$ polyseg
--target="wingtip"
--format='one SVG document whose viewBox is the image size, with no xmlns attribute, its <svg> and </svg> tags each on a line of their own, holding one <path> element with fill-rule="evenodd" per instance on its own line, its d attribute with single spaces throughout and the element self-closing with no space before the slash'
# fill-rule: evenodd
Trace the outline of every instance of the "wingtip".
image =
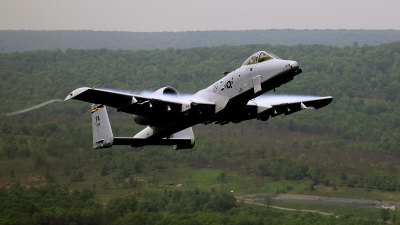
<svg viewBox="0 0 400 225">
<path fill-rule="evenodd" d="M 73 91 L 69 94 L 68 94 L 64 100 L 64 102 L 74 98 L 75 97 L 89 89 L 90 89 L 92 88 L 84 87 L 80 87 L 82 88 L 78 88 Z"/>
<path fill-rule="evenodd" d="M 67 96 L 66 97 L 64 100 L 64 102 L 70 100 L 72 95 L 72 93 L 71 93 Z"/>
</svg>

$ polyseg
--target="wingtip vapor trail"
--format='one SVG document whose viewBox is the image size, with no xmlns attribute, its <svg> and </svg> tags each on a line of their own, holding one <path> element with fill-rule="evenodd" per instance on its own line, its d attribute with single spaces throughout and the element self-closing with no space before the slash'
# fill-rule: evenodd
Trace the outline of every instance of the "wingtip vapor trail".
<svg viewBox="0 0 400 225">
<path fill-rule="evenodd" d="M 48 101 L 32 107 L 17 111 L 9 113 L 5 113 L 4 115 L 8 117 L 9 116 L 13 116 L 19 114 L 25 113 L 42 107 L 49 104 L 56 102 L 61 102 L 64 100 L 60 99 L 53 99 Z"/>
</svg>

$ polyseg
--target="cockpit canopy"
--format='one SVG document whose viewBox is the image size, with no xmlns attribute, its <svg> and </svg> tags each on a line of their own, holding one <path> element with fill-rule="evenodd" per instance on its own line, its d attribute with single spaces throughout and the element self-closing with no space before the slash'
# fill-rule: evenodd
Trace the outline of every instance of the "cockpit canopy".
<svg viewBox="0 0 400 225">
<path fill-rule="evenodd" d="M 281 59 L 272 53 L 265 51 L 259 51 L 248 58 L 243 64 L 244 65 L 249 65 L 258 63 L 266 61 L 273 59 Z"/>
</svg>

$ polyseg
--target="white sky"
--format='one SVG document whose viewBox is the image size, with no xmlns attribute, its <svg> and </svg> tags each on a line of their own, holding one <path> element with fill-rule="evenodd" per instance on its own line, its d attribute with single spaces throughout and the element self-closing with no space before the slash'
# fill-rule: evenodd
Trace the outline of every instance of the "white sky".
<svg viewBox="0 0 400 225">
<path fill-rule="evenodd" d="M 244 1 L 238 0 L 121 0 L 0 0 L 0 30 L 83 30 L 128 31 L 152 32 L 157 31 L 184 31 L 207 30 L 236 30 L 265 29 L 389 29 L 400 30 L 400 0 L 250 0 Z"/>
</svg>

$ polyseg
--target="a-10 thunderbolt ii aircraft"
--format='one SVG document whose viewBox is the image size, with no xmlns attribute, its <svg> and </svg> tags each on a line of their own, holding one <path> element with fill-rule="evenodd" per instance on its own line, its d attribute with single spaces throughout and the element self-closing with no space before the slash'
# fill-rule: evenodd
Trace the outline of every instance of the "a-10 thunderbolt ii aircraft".
<svg viewBox="0 0 400 225">
<path fill-rule="evenodd" d="M 290 81 L 302 71 L 296 61 L 284 60 L 269 52 L 261 51 L 249 57 L 241 67 L 231 72 L 224 72 L 225 76 L 208 87 L 187 98 L 180 96 L 177 90 L 171 87 L 163 87 L 151 94 L 145 95 L 132 94 L 121 91 L 113 91 L 105 89 L 83 87 L 72 91 L 64 100 L 74 99 L 92 103 L 91 107 L 93 136 L 93 145 L 94 149 L 111 147 L 115 145 L 130 145 L 135 148 L 147 145 L 173 145 L 175 149 L 188 149 L 194 147 L 195 141 L 192 126 L 202 123 L 207 124 L 213 123 L 222 125 L 230 123 L 238 123 L 245 120 L 256 119 L 264 121 L 272 117 L 282 114 L 286 115 L 308 108 L 317 109 L 328 105 L 332 100 L 332 96 L 322 97 L 314 97 L 268 98 L 260 100 L 255 98 Z M 105 106 L 115 107 L 119 112 L 133 114 L 134 121 L 138 124 L 148 126 L 132 137 L 114 137 Z"/>
</svg>

